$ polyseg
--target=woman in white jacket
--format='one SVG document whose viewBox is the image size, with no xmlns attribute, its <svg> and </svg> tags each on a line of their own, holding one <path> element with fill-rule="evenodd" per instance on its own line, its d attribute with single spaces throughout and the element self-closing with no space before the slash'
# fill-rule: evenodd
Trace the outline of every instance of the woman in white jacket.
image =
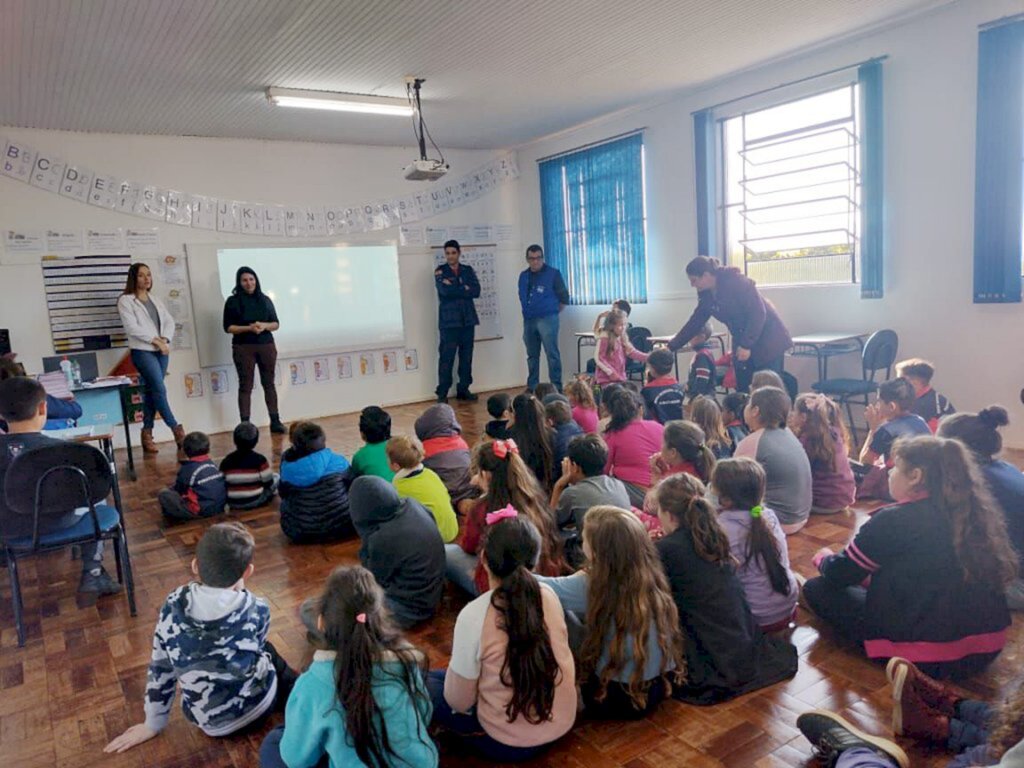
<svg viewBox="0 0 1024 768">
<path fill-rule="evenodd" d="M 158 449 L 153 439 L 154 415 L 159 412 L 167 426 L 171 428 L 180 454 L 185 432 L 171 411 L 164 382 L 169 362 L 170 345 L 174 332 L 174 319 L 160 301 L 149 293 L 153 283 L 150 269 L 144 263 L 133 263 L 129 270 L 125 289 L 117 304 L 119 314 L 129 341 L 131 358 L 144 383 L 142 446 L 145 453 L 156 453 Z"/>
</svg>

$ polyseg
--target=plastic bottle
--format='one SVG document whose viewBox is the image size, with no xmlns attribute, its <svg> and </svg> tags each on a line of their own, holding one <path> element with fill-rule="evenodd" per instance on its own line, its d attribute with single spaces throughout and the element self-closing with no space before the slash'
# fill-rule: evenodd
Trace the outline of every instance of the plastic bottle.
<svg viewBox="0 0 1024 768">
<path fill-rule="evenodd" d="M 74 387 L 73 367 L 71 362 L 66 355 L 61 359 L 60 368 L 62 372 L 63 372 L 69 387 Z"/>
<path fill-rule="evenodd" d="M 74 386 L 81 386 L 82 382 L 81 367 L 79 360 L 75 359 L 71 360 L 72 368 L 72 379 Z"/>
</svg>

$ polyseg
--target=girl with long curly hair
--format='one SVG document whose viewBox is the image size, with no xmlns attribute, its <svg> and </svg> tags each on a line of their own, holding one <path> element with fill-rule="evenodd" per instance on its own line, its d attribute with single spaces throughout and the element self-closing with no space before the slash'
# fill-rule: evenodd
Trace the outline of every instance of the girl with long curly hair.
<svg viewBox="0 0 1024 768">
<path fill-rule="evenodd" d="M 540 535 L 528 518 L 509 507 L 491 514 L 492 526 L 482 555 L 489 589 L 463 608 L 456 621 L 449 668 L 430 672 L 428 685 L 434 705 L 434 722 L 461 736 L 492 762 L 517 761 L 532 758 L 539 750 L 565 734 L 574 724 L 577 706 L 575 671 L 563 612 L 554 591 L 539 583 L 533 573 L 540 551 Z"/>
<path fill-rule="evenodd" d="M 472 457 L 472 482 L 483 493 L 468 512 L 460 543 L 446 544 L 446 576 L 453 583 L 475 596 L 487 590 L 488 580 L 480 557 L 489 529 L 488 514 L 510 505 L 534 524 L 540 534 L 541 550 L 536 573 L 549 576 L 559 576 L 568 572 L 554 515 L 548 505 L 548 499 L 533 474 L 520 457 L 519 448 L 514 439 L 484 442 L 475 447 Z"/>
<path fill-rule="evenodd" d="M 901 656 L 917 664 L 925 673 L 938 678 L 969 676 L 986 667 L 1002 650 L 1011 621 L 1003 590 L 1017 575 L 1017 556 L 1008 541 L 1005 522 L 967 448 L 957 440 L 921 436 L 897 440 L 892 453 L 896 462 L 889 476 L 889 491 L 896 504 L 878 510 L 840 554 L 822 548 L 813 559 L 822 575 L 805 583 L 803 594 L 808 607 L 845 639 L 860 644 L 871 659 L 884 659 Z M 860 585 L 868 576 L 870 581 L 866 589 Z"/>
<path fill-rule="evenodd" d="M 314 767 L 326 756 L 332 765 L 365 765 L 374 768 L 432 768 L 438 764 L 437 750 L 427 731 L 432 708 L 423 679 L 427 672 L 425 655 L 402 638 L 386 611 L 383 591 L 369 571 L 359 566 L 343 566 L 332 571 L 318 604 L 317 626 L 326 646 L 314 652 L 312 665 L 298 678 L 286 706 L 286 725 L 269 732 L 260 750 L 260 765 L 264 768 L 305 765 Z"/>
<path fill-rule="evenodd" d="M 855 500 L 856 486 L 848 455 L 848 435 L 841 411 L 836 403 L 825 395 L 813 393 L 807 393 L 797 396 L 787 424 L 803 446 L 811 466 L 812 486 L 812 503 L 811 514 L 833 514 L 846 510 Z"/>
<path fill-rule="evenodd" d="M 540 579 L 556 592 L 565 610 L 574 617 L 585 617 L 574 644 L 583 677 L 582 692 L 588 716 L 601 718 L 636 719 L 648 715 L 671 689 L 671 683 L 686 676 L 678 613 L 656 551 L 644 527 L 632 512 L 612 506 L 591 506 L 584 518 L 582 534 L 586 568 L 568 577 Z"/>
<path fill-rule="evenodd" d="M 770 685 L 794 675 L 797 669 L 797 649 L 782 639 L 761 633 L 744 597 L 744 587 L 737 576 L 728 537 L 718 522 L 716 509 L 707 498 L 704 484 L 693 475 L 682 473 L 665 478 L 657 487 L 654 495 L 659 519 L 666 535 L 654 543 L 662 562 L 679 615 L 688 674 L 685 684 L 676 687 L 672 695 L 678 699 L 700 704 L 710 704 Z"/>
</svg>

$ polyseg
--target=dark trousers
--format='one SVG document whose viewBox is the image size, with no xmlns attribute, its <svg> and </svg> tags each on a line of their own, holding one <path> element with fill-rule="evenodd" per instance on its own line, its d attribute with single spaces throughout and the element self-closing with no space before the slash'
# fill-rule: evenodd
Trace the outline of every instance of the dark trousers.
<svg viewBox="0 0 1024 768">
<path fill-rule="evenodd" d="M 177 520 L 192 520 L 214 516 L 223 512 L 224 508 L 201 509 L 197 512 L 193 512 L 190 508 L 187 501 L 173 488 L 164 488 L 157 494 L 162 513 L 169 518 Z"/>
<path fill-rule="evenodd" d="M 439 397 L 447 396 L 453 382 L 453 369 L 456 353 L 459 357 L 457 394 L 464 394 L 469 392 L 472 381 L 472 366 L 475 330 L 475 326 L 452 328 L 442 328 L 439 332 L 438 386 L 436 392 Z"/>
<path fill-rule="evenodd" d="M 431 670 L 427 675 L 426 684 L 433 706 L 433 724 L 440 725 L 460 737 L 489 761 L 498 763 L 515 762 L 531 759 L 541 753 L 548 745 L 542 745 L 535 747 L 517 747 L 506 745 L 490 737 L 484 730 L 475 714 L 467 714 L 454 712 L 443 696 L 446 670 Z"/>
<path fill-rule="evenodd" d="M 232 354 L 239 381 L 238 396 L 239 415 L 241 420 L 249 420 L 251 412 L 251 395 L 254 385 L 254 372 L 258 366 L 260 379 L 268 412 L 275 417 L 278 413 L 278 402 L 274 377 L 277 357 L 276 345 L 272 342 L 267 344 L 240 344 L 232 346 Z"/>
<path fill-rule="evenodd" d="M 742 363 L 736 359 L 734 350 L 733 364 L 737 383 L 736 389 L 740 392 L 748 392 L 753 374 L 760 370 L 772 370 L 780 374 L 783 372 L 785 359 L 784 355 L 765 363 L 755 364 L 748 360 Z"/>
</svg>

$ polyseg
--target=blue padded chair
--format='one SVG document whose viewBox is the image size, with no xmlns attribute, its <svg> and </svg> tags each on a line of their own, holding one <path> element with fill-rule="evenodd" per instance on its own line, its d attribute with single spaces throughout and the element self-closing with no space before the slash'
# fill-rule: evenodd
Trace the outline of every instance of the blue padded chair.
<svg viewBox="0 0 1024 768">
<path fill-rule="evenodd" d="M 894 330 L 884 329 L 873 333 L 865 344 L 862 354 L 862 379 L 844 378 L 828 379 L 814 383 L 811 389 L 834 399 L 841 407 L 845 405 L 854 442 L 858 442 L 857 432 L 854 422 L 851 405 L 855 402 L 866 407 L 869 403 L 869 396 L 878 390 L 879 382 L 876 378 L 879 371 L 885 371 L 883 381 L 891 378 L 892 370 L 898 351 L 898 336 Z"/>
<path fill-rule="evenodd" d="M 631 344 L 640 352 L 648 353 L 653 350 L 653 343 L 650 341 L 651 333 L 650 329 L 640 326 L 632 326 L 627 329 L 627 335 Z M 645 363 L 640 362 L 627 358 L 626 363 L 626 370 L 627 378 L 631 378 L 638 377 L 642 382 L 644 379 L 644 374 L 646 367 Z"/>
<path fill-rule="evenodd" d="M 4 478 L 5 501 L 9 512 L 0 516 L 0 541 L 11 579 L 13 608 L 20 648 L 25 642 L 21 593 L 18 571 L 18 560 L 32 555 L 99 540 L 113 540 L 118 579 L 125 587 L 131 615 L 136 615 L 131 564 L 120 510 L 103 503 L 111 491 L 112 481 L 111 468 L 105 455 L 95 447 L 81 443 L 61 442 L 28 450 L 17 456 L 9 466 Z M 54 521 L 67 516 L 70 510 L 88 508 L 73 526 L 55 527 Z"/>
</svg>

